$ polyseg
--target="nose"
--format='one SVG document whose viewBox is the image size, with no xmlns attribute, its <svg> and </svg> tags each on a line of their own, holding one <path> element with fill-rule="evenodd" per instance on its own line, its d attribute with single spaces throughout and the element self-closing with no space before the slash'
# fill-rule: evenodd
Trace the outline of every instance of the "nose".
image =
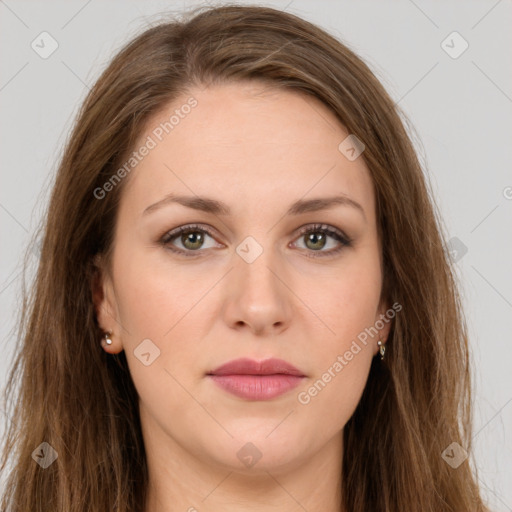
<svg viewBox="0 0 512 512">
<path fill-rule="evenodd" d="M 292 312 L 293 293 L 286 283 L 287 279 L 286 272 L 279 263 L 274 251 L 258 249 L 254 240 L 250 240 L 238 246 L 233 270 L 230 272 L 229 285 L 226 290 L 225 320 L 231 328 L 241 331 L 246 330 L 250 331 L 255 335 L 275 335 L 287 329 L 290 324 Z M 250 257 L 245 256 L 250 253 Z"/>
</svg>

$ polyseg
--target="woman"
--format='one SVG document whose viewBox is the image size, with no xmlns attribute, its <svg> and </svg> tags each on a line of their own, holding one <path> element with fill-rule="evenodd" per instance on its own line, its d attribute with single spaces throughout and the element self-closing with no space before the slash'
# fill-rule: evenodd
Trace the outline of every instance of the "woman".
<svg viewBox="0 0 512 512">
<path fill-rule="evenodd" d="M 290 14 L 263 7 L 226 6 L 195 12 L 186 21 L 159 24 L 137 37 L 117 55 L 87 96 L 61 162 L 45 223 L 41 260 L 33 292 L 24 304 L 20 346 L 7 390 L 14 405 L 2 466 L 12 457 L 13 464 L 1 511 L 148 511 L 315 510 L 352 512 L 413 510 L 430 511 L 486 511 L 467 455 L 471 452 L 470 395 L 467 336 L 454 278 L 443 245 L 442 229 L 419 163 L 396 106 L 367 66 L 348 48 L 317 27 Z M 19 377 L 19 395 L 12 396 Z"/>
</svg>

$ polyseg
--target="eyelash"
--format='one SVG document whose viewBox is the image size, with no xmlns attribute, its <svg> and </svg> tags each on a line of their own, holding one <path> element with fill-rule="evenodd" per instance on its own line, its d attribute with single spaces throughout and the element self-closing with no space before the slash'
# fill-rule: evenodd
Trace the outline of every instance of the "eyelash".
<svg viewBox="0 0 512 512">
<path fill-rule="evenodd" d="M 352 240 L 350 239 L 339 230 L 324 224 L 315 224 L 306 226 L 300 230 L 297 239 L 308 233 L 315 232 L 321 232 L 337 240 L 341 244 L 338 248 L 327 251 L 310 251 L 314 254 L 306 256 L 314 258 L 335 256 L 346 247 L 351 246 Z M 170 251 L 177 253 L 186 257 L 195 257 L 200 256 L 201 249 L 196 251 L 188 250 L 185 251 L 169 245 L 171 241 L 184 233 L 191 233 L 198 232 L 205 233 L 215 239 L 215 235 L 211 229 L 204 225 L 193 224 L 182 226 L 164 234 L 164 236 L 160 239 L 160 243 Z M 199 253 L 192 255 L 190 253 Z"/>
</svg>

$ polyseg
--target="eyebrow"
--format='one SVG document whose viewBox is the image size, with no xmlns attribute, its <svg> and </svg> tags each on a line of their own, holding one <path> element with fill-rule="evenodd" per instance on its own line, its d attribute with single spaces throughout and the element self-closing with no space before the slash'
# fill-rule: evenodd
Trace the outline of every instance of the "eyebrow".
<svg viewBox="0 0 512 512">
<path fill-rule="evenodd" d="M 144 210 L 143 215 L 146 215 L 170 204 L 177 203 L 189 208 L 217 215 L 231 215 L 231 210 L 226 204 L 212 198 L 196 196 L 188 196 L 169 194 L 161 200 L 149 206 Z M 357 202 L 345 195 L 338 195 L 336 196 L 296 201 L 290 206 L 286 214 L 290 216 L 329 209 L 339 205 L 352 207 L 359 211 L 366 221 L 365 211 L 362 206 Z"/>
</svg>

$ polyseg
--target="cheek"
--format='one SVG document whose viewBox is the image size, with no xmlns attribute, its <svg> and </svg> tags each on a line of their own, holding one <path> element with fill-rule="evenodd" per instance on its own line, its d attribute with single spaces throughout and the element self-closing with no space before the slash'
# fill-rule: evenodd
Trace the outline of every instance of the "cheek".
<svg viewBox="0 0 512 512">
<path fill-rule="evenodd" d="M 335 279 L 327 280 L 322 292 L 310 297 L 311 303 L 315 305 L 315 313 L 330 329 L 323 329 L 324 334 L 308 347 L 314 373 L 298 395 L 297 400 L 301 407 L 305 407 L 312 415 L 319 414 L 334 428 L 338 428 L 348 420 L 357 405 L 366 383 L 377 339 L 374 328 L 381 290 L 381 278 L 378 254 L 369 251 L 366 255 L 359 254 L 357 259 L 352 260 L 337 274 Z"/>
<path fill-rule="evenodd" d="M 313 432 L 318 431 L 319 421 L 322 426 L 322 438 L 329 438 L 335 435 L 344 427 L 354 412 L 359 402 L 366 384 L 372 358 L 371 348 L 361 346 L 357 353 L 353 355 L 349 362 L 342 354 L 333 353 L 327 366 L 310 380 L 297 394 L 297 411 L 300 418 L 306 423 L 305 430 Z M 336 358 L 340 355 L 341 359 Z"/>
<path fill-rule="evenodd" d="M 329 328 L 325 330 L 323 349 L 324 354 L 348 349 L 351 341 L 363 332 L 374 325 L 381 294 L 381 273 L 377 251 L 367 251 L 351 254 L 336 272 L 322 280 L 322 287 L 317 287 L 314 295 L 310 295 L 310 302 L 314 307 L 317 314 Z"/>
<path fill-rule="evenodd" d="M 186 422 L 187 412 L 195 403 L 184 389 L 189 387 L 189 381 L 200 377 L 200 347 L 190 341 L 198 337 L 194 330 L 199 328 L 196 315 L 201 313 L 201 298 L 212 284 L 191 279 L 190 272 L 180 272 L 178 267 L 156 265 L 144 253 L 137 254 L 134 250 L 127 259 L 119 258 L 116 291 L 119 315 L 123 328 L 123 346 L 132 379 L 143 404 L 164 425 Z M 201 411 L 193 409 L 192 416 L 201 417 Z M 179 420 L 174 419 L 173 413 L 180 411 Z"/>
<path fill-rule="evenodd" d="M 134 251 L 127 257 L 119 257 L 117 263 L 117 278 L 116 297 L 119 307 L 120 320 L 123 324 L 131 339 L 150 338 L 161 340 L 175 329 L 179 329 L 182 319 L 186 322 L 185 316 L 200 300 L 210 286 L 207 275 L 204 280 L 187 269 L 182 268 L 178 265 L 163 264 L 159 259 L 152 259 L 143 251 Z"/>
<path fill-rule="evenodd" d="M 156 264 L 150 260 L 144 250 L 137 250 L 136 245 L 132 243 L 133 250 L 128 252 L 126 248 L 130 244 L 120 241 L 114 255 L 117 310 L 118 315 L 117 322 L 122 328 L 122 342 L 132 378 L 139 394 L 146 401 L 156 400 L 155 406 L 164 395 L 170 404 L 179 399 L 179 387 L 165 371 L 173 371 L 171 359 L 179 360 L 185 367 L 194 368 L 193 361 L 196 356 L 194 347 L 187 342 L 191 334 L 186 332 L 188 312 L 199 299 L 201 290 L 196 290 L 185 275 L 177 270 L 171 271 Z M 176 340 L 171 345 L 168 340 Z"/>
</svg>

